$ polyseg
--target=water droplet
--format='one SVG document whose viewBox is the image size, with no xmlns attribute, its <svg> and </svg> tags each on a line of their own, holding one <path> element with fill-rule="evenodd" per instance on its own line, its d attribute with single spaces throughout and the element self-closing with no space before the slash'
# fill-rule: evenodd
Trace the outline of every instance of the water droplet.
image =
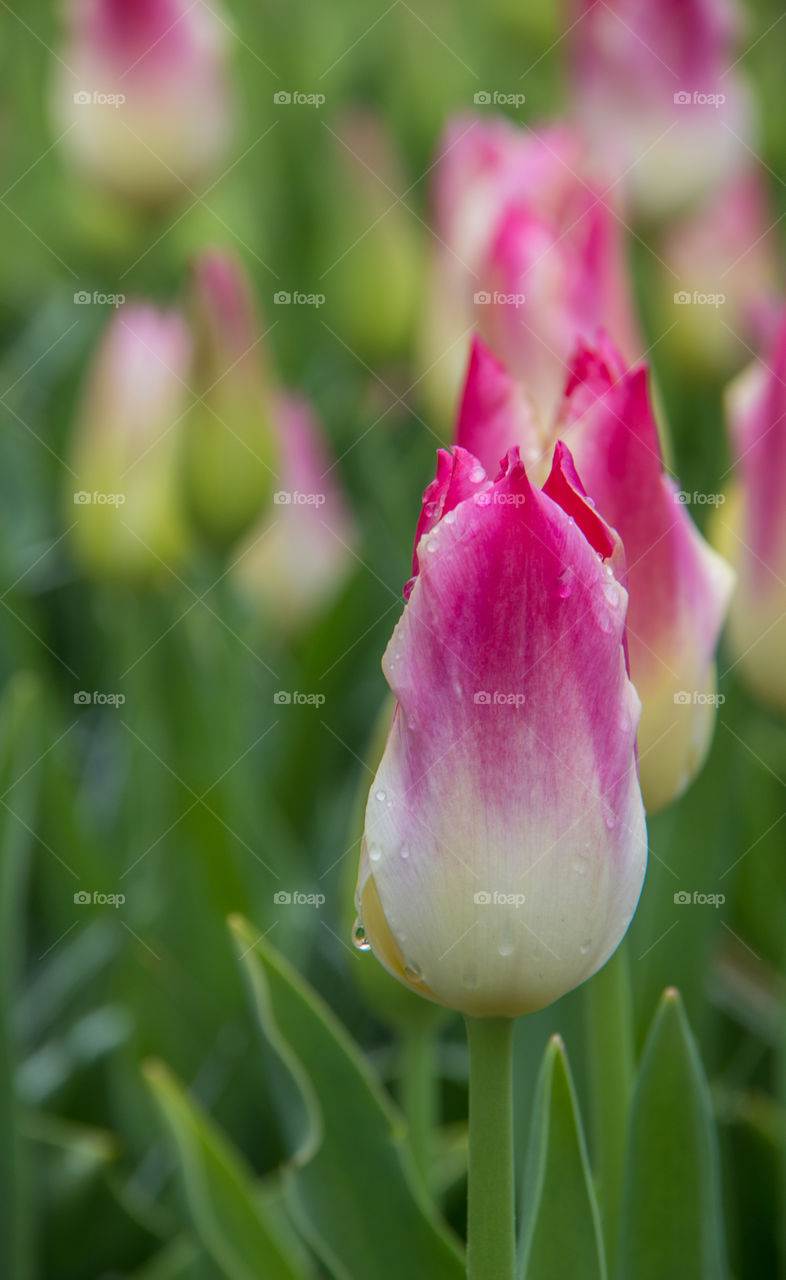
<svg viewBox="0 0 786 1280">
<path fill-rule="evenodd" d="M 446 513 L 443 518 L 443 522 L 447 525 L 453 524 L 456 520 L 456 513 L 455 509 L 452 509 Z"/>
<path fill-rule="evenodd" d="M 378 862 L 382 856 L 382 850 L 380 846 L 376 844 L 371 844 L 368 851 L 370 860 L 373 862 Z"/>
<path fill-rule="evenodd" d="M 437 551 L 439 545 L 437 539 L 434 537 L 427 539 L 425 546 L 425 550 L 430 553 L 433 553 Z"/>
<path fill-rule="evenodd" d="M 462 976 L 462 983 L 466 990 L 477 990 L 480 984 L 477 970 L 466 970 Z"/>
<path fill-rule="evenodd" d="M 585 857 L 579 856 L 573 860 L 573 869 L 577 874 L 582 875 L 586 874 L 588 861 Z"/>
<path fill-rule="evenodd" d="M 557 593 L 560 599 L 567 599 L 572 595 L 575 584 L 575 576 L 574 571 L 570 568 L 566 568 L 559 576 L 557 580 Z"/>
<path fill-rule="evenodd" d="M 410 850 L 409 846 L 405 842 L 400 848 L 399 852 L 401 858 L 405 860 L 410 857 Z"/>
<path fill-rule="evenodd" d="M 358 918 L 353 927 L 352 936 L 353 946 L 360 951 L 369 951 L 371 947 L 366 935 L 365 928 Z"/>
<path fill-rule="evenodd" d="M 411 982 L 419 982 L 423 981 L 423 973 L 419 965 L 414 962 L 408 962 L 405 966 L 405 975 Z"/>
<path fill-rule="evenodd" d="M 613 577 L 613 570 L 611 565 L 605 562 L 604 566 L 604 570 L 605 574 L 609 577 Z"/>
<path fill-rule="evenodd" d="M 598 617 L 598 623 L 600 630 L 606 634 L 609 634 L 612 630 L 612 621 L 608 613 L 602 610 Z"/>
<path fill-rule="evenodd" d="M 414 730 L 416 727 L 416 723 L 415 718 L 412 714 L 407 717 L 407 725 L 410 730 Z"/>
<path fill-rule="evenodd" d="M 503 936 L 499 944 L 498 950 L 501 957 L 508 957 L 512 955 L 515 949 L 515 938 L 511 935 L 509 936 Z"/>
<path fill-rule="evenodd" d="M 604 819 L 606 827 L 611 830 L 615 827 L 617 819 L 613 811 L 609 807 L 604 814 Z"/>
<path fill-rule="evenodd" d="M 480 483 L 486 478 L 486 474 L 484 468 L 478 464 L 471 469 L 469 475 L 469 480 L 473 483 Z"/>
<path fill-rule="evenodd" d="M 618 607 L 620 600 L 620 591 L 616 581 L 610 581 L 603 584 L 603 593 L 610 606 L 615 609 Z"/>
<path fill-rule="evenodd" d="M 453 688 L 454 692 L 457 697 L 462 697 L 463 693 L 462 687 L 459 681 L 457 679 L 453 681 Z"/>
<path fill-rule="evenodd" d="M 386 797 L 386 793 L 382 788 L 375 793 L 375 799 L 381 803 L 385 801 Z"/>
<path fill-rule="evenodd" d="M 590 938 L 581 943 L 580 949 L 581 955 L 586 956 L 589 952 L 593 943 Z"/>
</svg>

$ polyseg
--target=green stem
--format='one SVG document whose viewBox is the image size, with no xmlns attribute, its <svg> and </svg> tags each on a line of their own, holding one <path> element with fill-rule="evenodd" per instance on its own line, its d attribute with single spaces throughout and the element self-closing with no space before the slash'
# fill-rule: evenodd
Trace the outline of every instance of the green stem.
<svg viewBox="0 0 786 1280">
<path fill-rule="evenodd" d="M 475 1019 L 466 1019 L 470 1054 L 469 1113 L 468 1247 L 468 1280 L 513 1280 L 515 1265 L 515 1233 L 512 1066 L 513 1019 Z"/>
<path fill-rule="evenodd" d="M 438 1088 L 439 1080 L 436 1063 L 437 1040 L 432 1026 L 415 1026 L 402 1032 L 400 1047 L 400 1092 L 401 1106 L 407 1122 L 410 1146 L 415 1164 L 428 1191 L 433 1191 L 434 1155 L 434 1136 L 438 1118 Z"/>
<path fill-rule="evenodd" d="M 611 1262 L 615 1258 L 630 1106 L 634 1075 L 634 1044 L 632 1002 L 628 952 L 624 941 L 609 962 L 586 986 L 585 1008 L 591 1105 L 591 1126 L 593 1165 L 596 1176 L 607 1256 Z"/>
</svg>

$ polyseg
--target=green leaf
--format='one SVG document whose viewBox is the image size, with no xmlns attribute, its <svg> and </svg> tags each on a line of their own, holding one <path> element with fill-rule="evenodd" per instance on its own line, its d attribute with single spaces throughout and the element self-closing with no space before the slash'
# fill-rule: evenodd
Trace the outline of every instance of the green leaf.
<svg viewBox="0 0 786 1280">
<path fill-rule="evenodd" d="M 20 1139 L 14 1088 L 14 1075 L 18 1051 L 10 1013 L 17 995 L 19 967 L 23 943 L 21 922 L 24 918 L 24 902 L 29 851 L 34 822 L 37 751 L 38 687 L 32 677 L 17 674 L 4 695 L 0 717 L 0 1131 L 4 1134 L 0 1147 L 0 1230 L 8 1280 L 23 1280 L 31 1271 L 25 1151 Z"/>
<path fill-rule="evenodd" d="M 246 921 L 234 916 L 231 925 L 265 1041 L 266 1058 L 291 1161 L 285 1182 L 294 1219 L 331 1271 L 344 1280 L 399 1280 L 405 1276 L 428 1276 L 430 1280 L 457 1280 L 465 1275 L 461 1249 L 432 1209 L 412 1166 L 403 1122 L 358 1049 L 334 1015 L 277 952 L 268 945 Z"/>
<path fill-rule="evenodd" d="M 520 1280 L 563 1280 L 566 1275 L 581 1276 L 581 1280 L 606 1280 L 607 1273 L 597 1204 L 591 1178 L 578 1103 L 562 1040 L 553 1035 L 546 1048 L 536 1089 L 531 1136 L 524 1182 L 521 1237 L 518 1273 Z"/>
<path fill-rule="evenodd" d="M 723 1236 L 718 1147 L 710 1097 L 701 1061 L 677 990 L 664 992 L 646 1043 L 634 1092 L 623 1198 L 618 1280 L 722 1280 L 728 1274 Z"/>
<path fill-rule="evenodd" d="M 145 1064 L 143 1072 L 168 1127 L 176 1152 L 192 1227 L 202 1245 L 228 1280 L 297 1280 L 306 1273 L 289 1255 L 277 1229 L 267 1213 L 253 1183 L 253 1176 L 227 1139 L 188 1097 L 179 1083 L 162 1063 L 156 1061 Z"/>
</svg>

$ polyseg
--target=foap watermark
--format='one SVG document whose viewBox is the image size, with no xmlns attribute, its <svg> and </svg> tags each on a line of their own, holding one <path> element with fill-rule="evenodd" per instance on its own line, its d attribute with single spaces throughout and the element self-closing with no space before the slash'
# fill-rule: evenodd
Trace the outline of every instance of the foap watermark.
<svg viewBox="0 0 786 1280">
<path fill-rule="evenodd" d="M 707 93 L 697 90 L 691 91 L 678 91 L 673 93 L 673 104 L 680 106 L 696 105 L 703 106 L 710 106 L 717 109 L 726 102 L 726 95 L 722 93 Z"/>
<path fill-rule="evenodd" d="M 102 505 L 119 507 L 125 504 L 126 498 L 125 494 L 115 493 L 106 493 L 95 491 L 76 491 L 73 496 L 73 502 L 77 505 Z"/>
<path fill-rule="evenodd" d="M 324 894 L 318 893 L 306 893 L 299 891 L 289 891 L 281 890 L 274 893 L 272 902 L 277 906 L 312 906 L 318 909 L 325 904 L 326 898 Z"/>
<path fill-rule="evenodd" d="M 473 901 L 478 905 L 492 905 L 513 906 L 517 908 L 525 904 L 526 898 L 524 894 L 516 893 L 507 893 L 499 891 L 479 891 L 474 894 Z"/>
<path fill-rule="evenodd" d="M 681 505 L 696 505 L 721 506 L 726 502 L 726 495 L 720 491 L 715 493 L 695 491 L 683 491 L 681 490 L 674 493 L 673 498 L 674 502 Z"/>
<path fill-rule="evenodd" d="M 126 898 L 124 894 L 120 893 L 104 893 L 96 890 L 94 891 L 79 891 L 73 894 L 74 903 L 77 905 L 96 905 L 111 906 L 116 909 L 121 906 L 126 902 Z"/>
<path fill-rule="evenodd" d="M 717 908 L 723 905 L 726 900 L 725 895 L 721 893 L 703 893 L 699 891 L 690 892 L 686 891 L 678 891 L 674 893 L 673 900 L 676 905 L 709 905 Z"/>
<path fill-rule="evenodd" d="M 126 698 L 123 693 L 106 693 L 99 691 L 91 691 L 81 690 L 74 693 L 73 701 L 76 706 L 91 705 L 112 706 L 116 708 L 125 704 Z"/>
<path fill-rule="evenodd" d="M 279 290 L 274 294 L 273 301 L 275 305 L 290 305 L 313 306 L 317 309 L 325 303 L 326 299 L 324 294 L 320 293 L 307 293 L 299 291 L 293 291 Z"/>
<path fill-rule="evenodd" d="M 517 308 L 524 305 L 526 301 L 525 295 L 521 293 L 507 293 L 496 290 L 493 293 L 485 290 L 475 291 L 473 297 L 474 303 L 478 305 L 499 305 L 512 306 Z"/>
<path fill-rule="evenodd" d="M 308 493 L 300 491 L 281 491 L 274 493 L 273 500 L 276 505 L 310 506 L 319 507 L 325 503 L 327 496 L 323 493 Z"/>
<path fill-rule="evenodd" d="M 526 495 L 521 493 L 506 492 L 491 488 L 476 492 L 473 496 L 473 501 L 479 506 L 499 505 L 508 506 L 520 506 L 526 503 Z"/>
<path fill-rule="evenodd" d="M 722 293 L 704 292 L 697 290 L 690 292 L 686 290 L 674 292 L 673 299 L 675 304 L 683 306 L 689 305 L 710 306 L 717 309 L 726 303 L 726 295 Z"/>
<path fill-rule="evenodd" d="M 474 703 L 478 705 L 511 706 L 518 708 L 524 705 L 526 700 L 525 695 L 519 692 L 489 691 L 482 690 L 474 692 Z"/>
<path fill-rule="evenodd" d="M 290 91 L 280 90 L 273 94 L 273 101 L 275 105 L 301 105 L 312 106 L 318 109 L 325 104 L 326 98 L 324 94 L 318 93 L 308 93 L 297 90 Z"/>
<path fill-rule="evenodd" d="M 81 106 L 95 105 L 112 107 L 116 109 L 123 105 L 126 101 L 126 96 L 122 93 L 107 93 L 96 90 L 91 91 L 78 91 L 73 94 L 73 100 L 76 105 Z"/>
<path fill-rule="evenodd" d="M 306 693 L 298 691 L 278 690 L 273 696 L 273 703 L 280 706 L 285 705 L 310 706 L 321 708 L 325 702 L 325 696 L 318 693 Z"/>
<path fill-rule="evenodd" d="M 91 291 L 81 290 L 74 293 L 73 300 L 76 305 L 88 305 L 111 306 L 116 309 L 124 305 L 126 301 L 126 295 L 119 293 L 104 293 L 97 290 Z"/>
<path fill-rule="evenodd" d="M 673 694 L 673 700 L 675 705 L 693 705 L 722 706 L 726 700 L 725 694 L 719 693 L 708 693 L 700 691 L 688 691 L 682 690 Z"/>
<path fill-rule="evenodd" d="M 526 96 L 522 93 L 508 92 L 497 90 L 491 91 L 478 91 L 474 93 L 474 105 L 512 106 L 517 108 L 523 106 L 526 101 Z"/>
</svg>

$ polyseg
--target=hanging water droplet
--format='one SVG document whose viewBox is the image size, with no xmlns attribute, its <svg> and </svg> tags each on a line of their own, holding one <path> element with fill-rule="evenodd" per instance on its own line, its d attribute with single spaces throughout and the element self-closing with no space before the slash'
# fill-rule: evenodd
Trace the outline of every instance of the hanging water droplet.
<svg viewBox="0 0 786 1280">
<path fill-rule="evenodd" d="M 611 831 L 615 826 L 617 821 L 616 816 L 610 808 L 607 808 L 604 814 L 604 819 L 606 827 Z"/>
<path fill-rule="evenodd" d="M 410 857 L 410 848 L 405 842 L 400 848 L 399 853 L 401 858 L 405 860 Z"/>
<path fill-rule="evenodd" d="M 480 483 L 487 477 L 484 469 L 479 463 L 470 470 L 469 478 L 472 483 Z"/>
<path fill-rule="evenodd" d="M 360 951 L 369 951 L 371 947 L 366 935 L 365 929 L 360 919 L 357 919 L 353 927 L 352 936 L 353 946 Z"/>
<path fill-rule="evenodd" d="M 378 862 L 382 856 L 382 850 L 380 846 L 376 844 L 371 844 L 368 851 L 370 860 L 373 862 Z"/>
<path fill-rule="evenodd" d="M 603 593 L 610 606 L 615 609 L 618 607 L 620 600 L 620 591 L 616 581 L 609 581 L 603 585 Z"/>
<path fill-rule="evenodd" d="M 575 574 L 572 568 L 568 567 L 559 576 L 557 580 L 557 593 L 560 599 L 567 599 L 572 595 L 575 584 Z"/>
</svg>

